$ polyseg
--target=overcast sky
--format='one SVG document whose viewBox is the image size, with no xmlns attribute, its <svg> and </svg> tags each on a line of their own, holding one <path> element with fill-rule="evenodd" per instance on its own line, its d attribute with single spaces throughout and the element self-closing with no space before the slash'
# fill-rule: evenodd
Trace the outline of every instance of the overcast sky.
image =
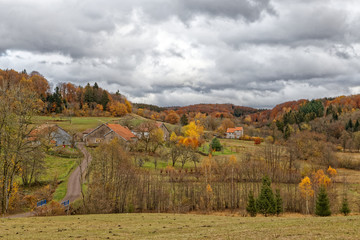
<svg viewBox="0 0 360 240">
<path fill-rule="evenodd" d="M 156 104 L 161 106 L 182 105 L 201 103 L 229 103 L 260 108 L 269 107 L 288 100 L 307 99 L 360 93 L 360 1 L 355 0 L 103 0 L 0 0 L 0 68 L 41 72 L 54 86 L 60 82 L 71 82 L 77 85 L 97 82 L 101 86 L 113 92 L 118 90 L 132 101 Z"/>
</svg>

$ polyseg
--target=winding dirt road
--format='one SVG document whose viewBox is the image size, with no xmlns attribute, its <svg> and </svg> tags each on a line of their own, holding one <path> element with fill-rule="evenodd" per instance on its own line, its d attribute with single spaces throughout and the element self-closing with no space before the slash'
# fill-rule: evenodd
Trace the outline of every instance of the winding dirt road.
<svg viewBox="0 0 360 240">
<path fill-rule="evenodd" d="M 79 150 L 83 153 L 84 157 L 84 158 L 81 163 L 71 174 L 69 178 L 67 187 L 67 191 L 66 195 L 62 201 L 62 202 L 65 201 L 70 200 L 68 201 L 72 202 L 81 197 L 81 179 L 86 173 L 87 166 L 89 165 L 92 159 L 90 153 L 88 153 L 84 144 L 79 142 L 76 146 L 77 146 Z"/>
<path fill-rule="evenodd" d="M 69 178 L 67 187 L 67 191 L 66 195 L 62 201 L 68 201 L 69 199 L 70 203 L 81 197 L 81 177 L 85 177 L 87 167 L 90 163 L 92 159 L 91 155 L 87 151 L 85 146 L 84 143 L 77 143 L 76 145 L 80 150 L 83 153 L 84 157 L 81 163 L 71 174 Z M 7 216 L 4 217 L 6 218 L 12 218 L 31 217 L 36 215 L 35 212 L 31 211 L 32 212 L 21 213 L 13 215 Z"/>
</svg>

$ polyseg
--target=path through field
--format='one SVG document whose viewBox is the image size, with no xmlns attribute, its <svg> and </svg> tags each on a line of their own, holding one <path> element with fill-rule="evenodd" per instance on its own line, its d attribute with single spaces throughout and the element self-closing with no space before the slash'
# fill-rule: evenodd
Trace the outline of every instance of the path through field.
<svg viewBox="0 0 360 240">
<path fill-rule="evenodd" d="M 81 163 L 71 174 L 69 178 L 67 187 L 67 191 L 66 195 L 62 201 L 67 201 L 68 199 L 71 203 L 72 202 L 81 197 L 81 177 L 83 177 L 86 171 L 88 165 L 91 161 L 92 159 L 90 154 L 86 149 L 84 143 L 77 143 L 77 146 L 81 151 L 84 155 L 84 157 Z"/>
</svg>

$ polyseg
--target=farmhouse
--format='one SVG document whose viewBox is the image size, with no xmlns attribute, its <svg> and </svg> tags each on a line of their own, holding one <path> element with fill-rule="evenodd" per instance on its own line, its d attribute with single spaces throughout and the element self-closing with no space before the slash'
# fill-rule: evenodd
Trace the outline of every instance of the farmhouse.
<svg viewBox="0 0 360 240">
<path fill-rule="evenodd" d="M 149 135 L 149 131 L 151 131 L 151 129 L 154 129 L 154 127 L 159 128 L 163 131 L 164 140 L 166 141 L 169 140 L 170 136 L 170 133 L 166 126 L 163 122 L 156 122 L 154 123 L 150 122 L 150 125 L 146 126 L 140 126 L 139 128 L 135 129 L 132 131 L 134 135 L 135 135 L 139 138 L 146 137 L 146 139 Z M 150 127 L 150 130 L 149 129 Z"/>
<path fill-rule="evenodd" d="M 228 128 L 226 132 L 226 138 L 231 139 L 238 139 L 243 136 L 243 127 L 238 127 L 234 128 Z"/>
<path fill-rule="evenodd" d="M 97 145 L 102 142 L 105 141 L 109 141 L 115 138 L 118 138 L 126 143 L 129 142 L 136 140 L 138 138 L 126 127 L 124 127 L 118 124 L 107 124 L 107 123 L 99 126 L 87 134 L 83 137 L 83 141 L 85 142 L 86 146 L 92 146 Z"/>
<path fill-rule="evenodd" d="M 159 128 L 163 130 L 162 131 L 164 132 L 164 140 L 167 141 L 170 139 L 170 132 L 166 126 L 163 122 L 158 122 L 156 123 Z"/>
<path fill-rule="evenodd" d="M 57 125 L 55 124 L 42 124 L 34 129 L 30 134 L 30 140 L 35 141 L 40 141 L 41 138 L 43 141 L 47 141 L 49 144 L 53 144 L 57 146 L 64 145 L 71 145 L 71 136 L 63 129 Z"/>
</svg>

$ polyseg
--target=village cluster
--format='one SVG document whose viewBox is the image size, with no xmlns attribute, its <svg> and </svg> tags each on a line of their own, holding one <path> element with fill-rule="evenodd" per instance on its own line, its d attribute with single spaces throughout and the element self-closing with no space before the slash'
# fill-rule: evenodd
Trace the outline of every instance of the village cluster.
<svg viewBox="0 0 360 240">
<path fill-rule="evenodd" d="M 123 142 L 123 143 L 127 143 L 135 141 L 140 138 L 149 136 L 149 129 L 138 129 L 130 130 L 128 127 L 113 123 L 105 123 L 100 125 L 94 129 L 88 129 L 82 132 L 83 133 L 78 133 L 72 136 L 65 130 L 59 126 L 55 124 L 43 124 L 37 127 L 32 133 L 33 139 L 35 139 L 37 135 L 41 135 L 47 137 L 51 144 L 58 146 L 68 146 L 73 144 L 75 140 L 84 142 L 86 146 L 95 146 L 103 142 L 108 142 L 115 138 L 117 138 Z M 243 127 L 236 127 L 234 128 L 228 128 L 226 132 L 224 137 L 228 139 L 238 139 L 243 136 Z M 170 131 L 163 122 L 155 122 L 156 127 L 162 130 L 163 134 L 164 141 L 168 141 L 170 138 Z"/>
</svg>

